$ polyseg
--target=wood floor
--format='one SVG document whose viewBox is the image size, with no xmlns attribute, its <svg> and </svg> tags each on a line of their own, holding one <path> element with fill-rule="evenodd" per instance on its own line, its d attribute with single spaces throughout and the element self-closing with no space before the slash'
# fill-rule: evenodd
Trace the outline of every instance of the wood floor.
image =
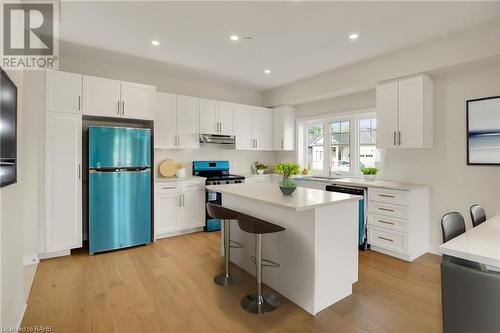
<svg viewBox="0 0 500 333">
<path fill-rule="evenodd" d="M 223 260 L 219 255 L 219 235 L 215 233 L 198 233 L 158 241 L 151 245 L 91 256 L 83 251 L 71 256 L 41 261 L 38 267 L 22 326 L 50 325 L 53 332 L 256 332 L 398 332 L 441 332 L 441 320 L 439 270 L 439 257 L 428 254 L 410 264 L 369 250 L 360 254 L 359 282 L 354 285 L 353 294 L 313 317 L 289 301 L 282 299 L 282 306 L 275 312 L 262 316 L 247 313 L 240 308 L 239 302 L 243 295 L 255 291 L 254 279 L 245 272 L 241 284 L 226 288 L 217 287 L 212 281 L 212 277 L 223 270 Z"/>
</svg>

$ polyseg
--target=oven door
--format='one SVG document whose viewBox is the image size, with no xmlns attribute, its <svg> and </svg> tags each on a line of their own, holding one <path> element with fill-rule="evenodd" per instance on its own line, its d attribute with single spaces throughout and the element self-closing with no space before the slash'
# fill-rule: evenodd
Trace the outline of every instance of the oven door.
<svg viewBox="0 0 500 333">
<path fill-rule="evenodd" d="M 216 231 L 221 230 L 221 223 L 220 219 L 213 218 L 209 216 L 206 208 L 205 206 L 206 223 L 204 229 L 207 232 Z M 206 195 L 205 199 L 206 203 L 210 202 L 215 204 L 222 205 L 222 194 L 214 191 L 206 190 Z"/>
</svg>

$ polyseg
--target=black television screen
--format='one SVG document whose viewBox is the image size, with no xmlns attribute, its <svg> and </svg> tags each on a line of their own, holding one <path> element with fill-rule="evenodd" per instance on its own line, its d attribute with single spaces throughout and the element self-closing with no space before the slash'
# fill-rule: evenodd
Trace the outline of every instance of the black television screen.
<svg viewBox="0 0 500 333">
<path fill-rule="evenodd" d="M 17 182 L 17 158 L 16 154 L 17 150 L 17 88 L 15 85 L 4 71 L 0 69 L 1 73 L 0 86 L 0 187 L 2 187 Z"/>
</svg>

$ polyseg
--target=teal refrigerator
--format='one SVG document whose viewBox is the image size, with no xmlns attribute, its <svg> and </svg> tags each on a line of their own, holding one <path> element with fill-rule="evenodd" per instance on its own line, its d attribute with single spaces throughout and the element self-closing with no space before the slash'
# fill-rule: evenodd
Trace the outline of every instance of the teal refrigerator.
<svg viewBox="0 0 500 333">
<path fill-rule="evenodd" d="M 88 206 L 89 228 L 89 254 L 149 243 L 151 239 L 151 134 L 149 129 L 99 126 L 90 126 L 88 130 Z"/>
</svg>

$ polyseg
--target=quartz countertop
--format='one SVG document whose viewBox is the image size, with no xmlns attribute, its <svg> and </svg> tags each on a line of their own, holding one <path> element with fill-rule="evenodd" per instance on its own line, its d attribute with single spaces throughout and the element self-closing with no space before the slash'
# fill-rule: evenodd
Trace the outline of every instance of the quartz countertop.
<svg viewBox="0 0 500 333">
<path fill-rule="evenodd" d="M 441 253 L 452 256 L 480 263 L 498 268 L 500 268 L 500 215 L 493 216 L 481 224 L 471 229 L 451 240 L 441 245 L 440 248 Z"/>
<path fill-rule="evenodd" d="M 382 188 L 404 190 L 413 190 L 426 188 L 430 187 L 427 185 L 415 184 L 400 182 L 384 180 L 366 180 L 362 178 L 324 178 L 320 177 L 308 176 L 303 176 L 295 178 L 296 181 L 304 181 L 319 182 L 327 184 L 334 184 L 352 186 L 356 186 L 368 188 Z"/>
<path fill-rule="evenodd" d="M 184 178 L 172 177 L 166 178 L 168 177 L 156 177 L 154 181 L 159 183 L 170 182 L 205 182 L 205 179 L 207 178 L 196 176 L 188 176 Z"/>
<path fill-rule="evenodd" d="M 323 191 L 309 188 L 297 187 L 294 193 L 290 196 L 283 195 L 276 183 L 242 183 L 240 184 L 218 185 L 212 185 L 206 186 L 207 189 L 218 193 L 233 195 L 271 204 L 295 211 L 303 211 L 320 207 L 342 203 L 348 201 L 359 200 L 363 197 L 340 193 Z"/>
</svg>

